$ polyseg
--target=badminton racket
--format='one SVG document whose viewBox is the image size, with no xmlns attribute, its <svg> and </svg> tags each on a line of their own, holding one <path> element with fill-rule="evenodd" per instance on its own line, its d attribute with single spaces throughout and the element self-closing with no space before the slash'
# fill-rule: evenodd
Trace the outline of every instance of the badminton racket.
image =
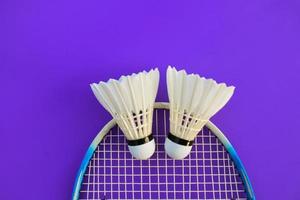
<svg viewBox="0 0 300 200">
<path fill-rule="evenodd" d="M 195 140 L 193 148 L 189 156 L 182 160 L 174 160 L 168 157 L 164 150 L 164 142 L 169 130 L 169 116 L 168 103 L 156 103 L 153 118 L 153 135 L 156 141 L 157 148 L 153 156 L 147 160 L 138 160 L 133 158 L 128 149 L 126 139 L 113 119 L 107 123 L 93 141 L 85 154 L 77 175 L 73 191 L 73 200 L 103 199 L 246 199 L 255 200 L 254 193 L 245 169 L 235 150 L 223 133 L 210 121 L 206 125 L 200 132 Z"/>
</svg>

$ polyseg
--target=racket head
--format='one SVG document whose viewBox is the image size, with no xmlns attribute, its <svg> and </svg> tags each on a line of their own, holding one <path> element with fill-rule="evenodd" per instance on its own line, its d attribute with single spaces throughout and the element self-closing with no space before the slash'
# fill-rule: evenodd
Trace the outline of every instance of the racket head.
<svg viewBox="0 0 300 200">
<path fill-rule="evenodd" d="M 212 123 L 208 122 L 198 135 L 190 155 L 183 160 L 174 160 L 168 157 L 164 150 L 164 145 L 165 139 L 169 130 L 169 120 L 168 103 L 156 103 L 153 119 L 153 127 L 152 131 L 156 141 L 157 148 L 153 156 L 147 160 L 137 160 L 133 158 L 128 149 L 125 137 L 113 119 L 106 124 L 94 140 L 86 153 L 79 170 L 76 179 L 73 192 L 73 200 L 82 199 L 255 199 L 253 190 L 245 169 L 235 150 L 228 140 L 216 126 Z"/>
</svg>

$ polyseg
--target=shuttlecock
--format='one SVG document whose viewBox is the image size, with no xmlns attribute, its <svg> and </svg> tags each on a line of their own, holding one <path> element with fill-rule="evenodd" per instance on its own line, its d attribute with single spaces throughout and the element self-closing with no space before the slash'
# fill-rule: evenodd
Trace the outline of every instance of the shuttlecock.
<svg viewBox="0 0 300 200">
<path fill-rule="evenodd" d="M 129 149 L 133 156 L 138 159 L 147 159 L 152 156 L 155 150 L 155 142 L 152 133 L 152 124 L 153 108 L 158 88 L 159 80 L 159 72 L 157 68 L 148 72 L 143 71 L 137 74 L 133 74 L 129 76 L 123 76 L 118 80 L 111 79 L 107 82 L 100 82 L 99 84 L 93 83 L 91 86 L 93 92 L 98 100 L 104 107 L 111 114 L 126 137 Z"/>
<path fill-rule="evenodd" d="M 178 71 L 176 69 L 169 66 L 167 70 L 167 82 L 168 94 L 170 105 L 170 132 L 165 142 L 165 149 L 167 154 L 174 159 L 183 159 L 190 153 L 195 138 L 199 132 L 213 115 L 216 113 L 226 104 L 233 94 L 235 88 L 232 86 L 228 86 L 224 83 L 218 83 L 212 79 L 207 79 L 196 74 L 187 74 L 184 70 Z"/>
</svg>

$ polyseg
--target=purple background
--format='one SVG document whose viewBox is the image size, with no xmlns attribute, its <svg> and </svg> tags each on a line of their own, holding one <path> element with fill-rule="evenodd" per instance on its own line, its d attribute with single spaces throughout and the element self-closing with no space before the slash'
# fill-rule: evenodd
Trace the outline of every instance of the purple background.
<svg viewBox="0 0 300 200">
<path fill-rule="evenodd" d="M 99 1 L 54 1 L 47 3 L 40 1 L 18 1 L 1 0 L 0 5 L 0 74 L 1 96 L 0 104 L 1 164 L 0 199 L 70 199 L 76 173 L 86 149 L 98 131 L 110 118 L 109 114 L 101 107 L 94 97 L 88 83 L 113 78 L 158 66 L 161 73 L 161 82 L 157 101 L 167 101 L 165 78 L 166 65 L 170 64 L 209 77 L 235 85 L 237 89 L 230 103 L 212 119 L 226 134 L 237 150 L 246 167 L 258 199 L 299 199 L 300 166 L 299 139 L 298 127 L 300 116 L 299 108 L 300 100 L 299 92 L 300 42 L 300 1 L 232 1 L 202 2 L 183 4 L 173 4 L 168 1 L 154 1 L 146 3 L 134 2 L 129 3 L 112 1 L 104 4 Z"/>
</svg>

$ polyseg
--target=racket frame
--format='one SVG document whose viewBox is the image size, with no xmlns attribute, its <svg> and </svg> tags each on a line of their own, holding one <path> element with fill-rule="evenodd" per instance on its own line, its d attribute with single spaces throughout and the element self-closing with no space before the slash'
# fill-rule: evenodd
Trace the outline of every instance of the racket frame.
<svg viewBox="0 0 300 200">
<path fill-rule="evenodd" d="M 240 175 L 245 187 L 246 194 L 248 199 L 253 200 L 257 199 L 255 197 L 253 188 L 244 166 L 242 162 L 237 153 L 232 145 L 223 133 L 210 121 L 208 121 L 205 126 L 212 131 L 215 135 L 222 143 L 229 154 L 237 169 Z M 81 186 L 85 172 L 94 153 L 97 147 L 108 132 L 116 125 L 114 118 L 107 123 L 97 135 L 92 142 L 89 147 L 82 161 L 76 177 L 75 182 L 73 189 L 72 200 L 78 200 L 79 198 Z M 169 103 L 165 102 L 156 102 L 154 106 L 155 109 L 169 109 Z"/>
</svg>

